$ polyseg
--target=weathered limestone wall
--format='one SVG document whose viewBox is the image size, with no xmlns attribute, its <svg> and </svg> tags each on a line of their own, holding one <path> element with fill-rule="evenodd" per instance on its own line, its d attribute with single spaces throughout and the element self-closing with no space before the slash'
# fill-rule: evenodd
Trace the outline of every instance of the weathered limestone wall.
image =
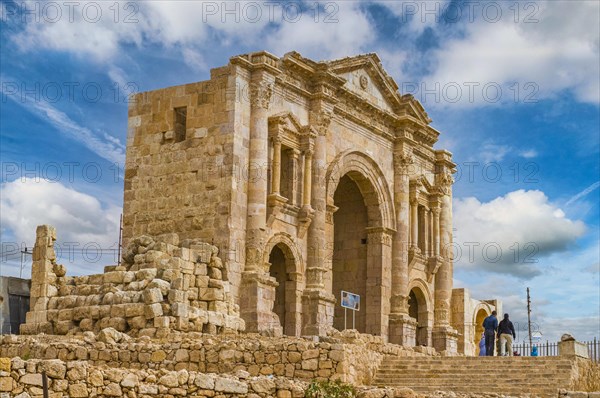
<svg viewBox="0 0 600 398">
<path fill-rule="evenodd" d="M 226 264 L 229 256 L 240 255 L 235 243 L 236 237 L 231 235 L 232 219 L 239 220 L 239 211 L 235 208 L 239 203 L 239 192 L 245 190 L 245 186 L 236 184 L 242 182 L 239 155 L 234 153 L 233 143 L 238 137 L 233 132 L 234 109 L 237 94 L 234 80 L 228 66 L 211 70 L 211 80 L 136 94 L 130 104 L 125 174 L 123 221 L 123 240 L 126 245 L 135 236 L 146 235 L 155 236 L 167 233 L 177 233 L 183 239 L 200 239 L 222 248 Z M 185 136 L 178 139 L 176 129 L 176 110 L 186 107 Z M 239 285 L 239 258 L 230 269 L 234 289 Z"/>
<path fill-rule="evenodd" d="M 131 239 L 123 255 L 123 263 L 119 266 L 107 266 L 103 274 L 74 277 L 66 276 L 66 268 L 54 262 L 53 242 L 56 235 L 53 227 L 42 226 L 37 229 L 37 236 L 32 283 L 31 298 L 33 311 L 28 313 L 26 324 L 21 326 L 21 334 L 73 334 L 89 331 L 97 332 L 108 327 L 136 336 L 166 336 L 170 330 L 207 332 L 212 334 L 244 330 L 244 322 L 239 317 L 239 308 L 234 302 L 227 277 L 227 271 L 223 266 L 216 247 L 197 240 L 185 240 L 180 243 L 176 234 L 165 235 L 157 241 L 147 236 Z M 53 271 L 38 272 L 36 264 L 43 264 L 48 270 L 52 266 Z"/>
<path fill-rule="evenodd" d="M 571 389 L 575 391 L 582 391 L 597 392 L 596 398 L 600 398 L 600 363 L 595 363 L 588 359 L 584 359 L 579 357 L 575 359 L 575 366 L 573 368 L 572 381 L 572 385 Z"/>
<path fill-rule="evenodd" d="M 385 344 L 381 338 L 353 333 L 348 331 L 326 339 L 327 341 L 317 342 L 299 338 L 270 338 L 257 335 L 230 335 L 210 336 L 197 333 L 174 333 L 158 340 L 145 337 L 133 338 L 115 331 L 104 330 L 97 338 L 91 333 L 67 338 L 63 336 L 5 336 L 1 341 L 0 356 L 43 359 L 58 359 L 64 361 L 83 361 L 95 366 L 105 365 L 111 368 L 133 368 L 149 370 L 170 370 L 177 371 L 183 369 L 208 373 L 231 374 L 241 370 L 252 376 L 271 375 L 309 381 L 313 379 L 338 379 L 358 385 L 369 385 L 384 355 L 403 356 L 414 356 L 422 354 L 395 345 Z"/>
</svg>

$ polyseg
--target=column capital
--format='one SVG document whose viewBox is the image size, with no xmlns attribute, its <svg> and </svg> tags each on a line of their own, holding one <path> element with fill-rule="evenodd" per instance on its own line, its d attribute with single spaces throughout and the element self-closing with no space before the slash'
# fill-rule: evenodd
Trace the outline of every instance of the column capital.
<svg viewBox="0 0 600 398">
<path fill-rule="evenodd" d="M 276 134 L 272 136 L 271 139 L 274 144 L 281 144 L 282 140 L 280 135 L 278 134 Z"/>
<path fill-rule="evenodd" d="M 334 112 L 327 110 L 321 109 L 313 112 L 312 111 L 310 117 L 311 123 L 316 129 L 320 135 L 326 135 L 329 126 Z"/>
<path fill-rule="evenodd" d="M 301 153 L 301 151 L 297 149 L 293 148 L 288 148 L 286 150 L 290 157 L 295 158 L 293 159 L 298 159 Z"/>
<path fill-rule="evenodd" d="M 452 184 L 454 183 L 454 179 L 451 171 L 447 170 L 441 173 L 437 174 L 436 177 L 437 187 L 441 194 L 446 195 L 451 193 Z"/>
<path fill-rule="evenodd" d="M 400 152 L 394 152 L 393 156 L 394 162 L 394 170 L 396 174 L 407 174 L 409 169 L 414 163 L 414 157 L 411 151 L 406 152 L 402 151 Z"/>
<path fill-rule="evenodd" d="M 268 109 L 269 108 L 273 91 L 273 84 L 268 83 L 264 81 L 253 83 L 250 86 L 250 92 L 251 106 L 254 108 Z"/>
</svg>

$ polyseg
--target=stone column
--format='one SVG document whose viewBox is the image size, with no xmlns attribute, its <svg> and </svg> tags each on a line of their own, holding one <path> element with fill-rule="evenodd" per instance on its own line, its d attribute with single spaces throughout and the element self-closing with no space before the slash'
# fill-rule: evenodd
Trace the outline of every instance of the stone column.
<svg viewBox="0 0 600 398">
<path fill-rule="evenodd" d="M 428 252 L 427 256 L 429 257 L 434 256 L 434 250 L 433 245 L 434 247 L 433 228 L 433 213 L 432 209 L 429 209 L 428 214 L 428 230 L 429 232 L 428 237 L 429 243 L 428 248 Z"/>
<path fill-rule="evenodd" d="M 452 275 L 450 267 L 452 254 L 451 237 L 452 232 L 451 221 L 451 199 L 450 195 L 443 195 L 442 199 L 440 227 L 441 229 L 440 234 L 442 249 L 442 265 L 436 274 L 435 285 L 435 298 L 436 302 L 435 313 L 435 323 L 439 326 L 444 326 L 449 325 L 449 314 L 452 285 Z"/>
<path fill-rule="evenodd" d="M 281 140 L 277 137 L 273 137 L 273 151 L 272 174 L 272 184 L 271 182 L 272 189 L 272 193 L 278 195 L 280 194 L 281 170 Z"/>
<path fill-rule="evenodd" d="M 314 211 L 314 216 L 308 230 L 307 275 L 307 283 L 303 298 L 303 335 L 325 335 L 327 331 L 333 324 L 335 298 L 331 293 L 326 291 L 324 280 L 324 275 L 330 268 L 331 257 L 328 256 L 329 242 L 327 242 L 326 229 L 327 194 L 326 189 L 327 153 L 327 132 L 332 113 L 323 109 L 323 104 L 320 104 L 320 108 L 313 111 L 310 116 L 310 123 L 317 128 L 318 134 L 315 140 L 314 151 L 314 159 L 309 151 L 305 152 L 304 189 L 303 201 L 305 206 L 310 202 Z"/>
<path fill-rule="evenodd" d="M 249 152 L 249 168 L 246 245 L 246 264 L 240 289 L 240 313 L 246 324 L 246 331 L 263 333 L 271 335 L 282 335 L 282 330 L 278 317 L 272 311 L 275 298 L 275 288 L 278 284 L 274 278 L 270 277 L 268 269 L 269 265 L 264 263 L 263 259 L 266 240 L 267 178 L 268 150 L 268 110 L 272 94 L 274 78 L 264 71 L 258 71 L 252 78 L 250 89 L 250 129 Z"/>
<path fill-rule="evenodd" d="M 396 231 L 393 236 L 392 245 L 392 276 L 389 325 L 389 341 L 396 344 L 407 345 L 414 345 L 414 338 L 416 330 L 416 322 L 408 316 L 408 306 L 409 264 L 408 251 L 410 231 L 410 208 L 409 197 L 410 193 L 409 178 L 410 167 L 414 162 L 412 154 L 404 151 L 401 145 L 397 144 L 394 154 L 394 203 L 396 214 Z"/>
<path fill-rule="evenodd" d="M 411 248 L 418 249 L 418 231 L 419 227 L 418 216 L 418 199 L 414 198 L 410 200 L 411 218 Z"/>
<path fill-rule="evenodd" d="M 457 333 L 450 325 L 450 315 L 452 288 L 452 204 L 452 196 L 451 185 L 453 181 L 449 171 L 445 171 L 441 177 L 438 186 L 441 193 L 440 234 L 440 240 L 442 260 L 442 264 L 437 272 L 435 276 L 435 302 L 433 342 L 436 350 L 440 351 L 457 352 Z"/>
<path fill-rule="evenodd" d="M 50 298 L 58 295 L 58 289 L 56 285 L 57 279 L 56 271 L 64 276 L 64 267 L 56 265 L 56 255 L 53 247 L 56 239 L 56 231 L 54 227 L 47 225 L 39 225 L 36 230 L 36 240 L 32 256 L 32 268 L 30 298 L 30 310 L 26 315 L 26 324 L 21 324 L 20 331 L 23 334 L 35 334 L 40 333 L 53 334 L 52 319 L 48 319 L 47 311 Z M 62 272 L 58 270 L 62 267 Z"/>
<path fill-rule="evenodd" d="M 308 150 L 304 152 L 303 190 L 302 207 L 311 207 L 311 202 L 312 180 L 312 151 Z"/>
<path fill-rule="evenodd" d="M 367 273 L 366 306 L 360 309 L 366 311 L 366 333 L 380 336 L 387 341 L 389 337 L 389 319 L 391 295 L 392 253 L 392 238 L 393 232 L 386 228 L 380 227 L 367 228 Z"/>
<path fill-rule="evenodd" d="M 437 258 L 440 254 L 440 222 L 439 224 L 440 210 L 439 205 L 432 208 L 433 216 L 433 255 Z"/>
<path fill-rule="evenodd" d="M 426 259 L 429 255 L 429 210 L 426 206 L 423 209 L 423 225 L 423 253 Z"/>
<path fill-rule="evenodd" d="M 300 151 L 296 149 L 289 149 L 288 151 L 291 164 L 290 176 L 290 183 L 291 185 L 289 203 L 293 205 L 298 205 L 298 163 Z"/>
<path fill-rule="evenodd" d="M 251 84 L 250 132 L 249 149 L 249 170 L 247 216 L 246 228 L 247 232 L 246 247 L 246 271 L 257 271 L 262 270 L 262 248 L 264 244 L 266 224 L 267 192 L 268 137 L 268 116 L 267 112 L 272 94 L 272 83 L 261 73 Z"/>
</svg>

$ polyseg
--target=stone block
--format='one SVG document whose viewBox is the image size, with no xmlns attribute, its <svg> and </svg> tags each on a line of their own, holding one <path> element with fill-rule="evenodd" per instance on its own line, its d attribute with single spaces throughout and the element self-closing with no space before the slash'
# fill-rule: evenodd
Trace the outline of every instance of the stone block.
<svg viewBox="0 0 600 398">
<path fill-rule="evenodd" d="M 217 377 L 215 381 L 215 385 L 214 387 L 215 391 L 232 394 L 248 394 L 248 386 L 246 383 L 231 379 L 223 377 Z"/>
<path fill-rule="evenodd" d="M 151 304 L 158 303 L 162 301 L 163 301 L 163 295 L 160 289 L 158 288 L 147 288 L 147 289 L 143 291 L 143 299 L 146 304 Z"/>
<path fill-rule="evenodd" d="M 574 357 L 589 358 L 588 348 L 586 344 L 573 340 L 569 340 L 565 341 L 561 341 L 558 343 L 559 355 L 561 356 Z"/>
<path fill-rule="evenodd" d="M 184 290 L 171 289 L 169 292 L 168 296 L 169 302 L 174 303 L 183 303 L 187 301 L 187 294 Z"/>
<path fill-rule="evenodd" d="M 104 283 L 117 284 L 122 284 L 124 280 L 124 276 L 125 272 L 123 271 L 114 271 L 110 272 L 106 272 L 104 275 Z"/>
<path fill-rule="evenodd" d="M 125 304 L 125 317 L 129 318 L 130 317 L 142 316 L 144 313 L 145 305 L 142 303 L 133 303 L 129 304 Z"/>
<path fill-rule="evenodd" d="M 11 365 L 10 358 L 2 357 L 0 357 L 0 371 L 5 372 L 10 372 L 11 370 Z"/>
<path fill-rule="evenodd" d="M 27 385 L 30 385 L 42 387 L 42 374 L 38 373 L 29 373 L 24 375 L 19 379 L 19 383 Z"/>
<path fill-rule="evenodd" d="M 153 323 L 155 328 L 168 328 L 170 324 L 170 320 L 169 317 L 164 316 L 154 317 Z"/>
<path fill-rule="evenodd" d="M 158 317 L 163 315 L 163 311 L 162 307 L 159 303 L 155 303 L 155 304 L 146 305 L 145 307 L 144 314 L 147 319 Z"/>
<path fill-rule="evenodd" d="M 88 392 L 87 387 L 85 383 L 77 383 L 69 385 L 69 393 L 70 397 L 75 398 L 83 398 L 88 397 Z"/>
<path fill-rule="evenodd" d="M 173 303 L 171 306 L 171 312 L 173 316 L 179 317 L 183 317 L 187 318 L 188 316 L 188 304 L 186 303 Z"/>
</svg>

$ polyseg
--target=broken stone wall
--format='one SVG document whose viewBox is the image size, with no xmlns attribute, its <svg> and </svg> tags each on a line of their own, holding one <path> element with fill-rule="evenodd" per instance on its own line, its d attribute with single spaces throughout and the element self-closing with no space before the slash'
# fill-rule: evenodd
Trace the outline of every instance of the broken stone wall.
<svg viewBox="0 0 600 398">
<path fill-rule="evenodd" d="M 231 331 L 236 332 L 244 329 L 244 323 L 239 316 L 239 309 L 231 294 L 226 271 L 215 246 L 196 240 L 185 240 L 180 243 L 177 234 L 164 235 L 156 240 L 147 236 L 132 239 L 123 254 L 123 263 L 118 266 L 107 266 L 103 274 L 69 277 L 64 266 L 56 263 L 53 246 L 56 235 L 54 228 L 49 226 L 40 226 L 37 230 L 32 277 L 31 302 L 32 311 L 27 314 L 27 323 L 21 326 L 21 334 L 73 334 L 89 331 L 97 332 L 109 327 L 133 336 L 161 337 L 173 330 L 182 331 L 196 331 L 214 334 Z"/>
</svg>

